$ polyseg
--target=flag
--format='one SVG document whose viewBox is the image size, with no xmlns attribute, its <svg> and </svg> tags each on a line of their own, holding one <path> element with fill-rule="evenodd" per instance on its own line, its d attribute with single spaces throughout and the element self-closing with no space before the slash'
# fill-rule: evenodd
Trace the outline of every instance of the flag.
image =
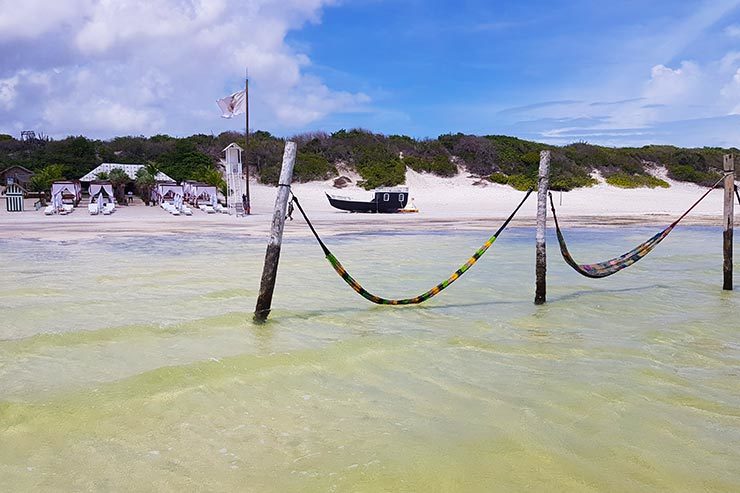
<svg viewBox="0 0 740 493">
<path fill-rule="evenodd" d="M 231 118 L 235 116 L 246 112 L 246 91 L 242 90 L 224 98 L 217 100 L 217 103 L 222 112 L 222 118 Z"/>
</svg>

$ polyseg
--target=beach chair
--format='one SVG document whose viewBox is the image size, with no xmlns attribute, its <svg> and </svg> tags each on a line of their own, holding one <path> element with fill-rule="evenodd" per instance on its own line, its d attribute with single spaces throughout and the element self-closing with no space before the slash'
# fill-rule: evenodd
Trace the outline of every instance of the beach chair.
<svg viewBox="0 0 740 493">
<path fill-rule="evenodd" d="M 48 205 L 44 210 L 44 214 L 47 215 L 52 215 L 56 213 L 55 209 L 53 205 Z"/>
<path fill-rule="evenodd" d="M 109 202 L 109 203 L 104 204 L 102 213 L 105 215 L 110 215 L 114 212 L 115 208 L 115 206 L 113 203 Z"/>
<path fill-rule="evenodd" d="M 97 215 L 99 212 L 99 208 L 97 203 L 90 203 L 88 206 L 88 211 L 90 215 Z"/>
</svg>

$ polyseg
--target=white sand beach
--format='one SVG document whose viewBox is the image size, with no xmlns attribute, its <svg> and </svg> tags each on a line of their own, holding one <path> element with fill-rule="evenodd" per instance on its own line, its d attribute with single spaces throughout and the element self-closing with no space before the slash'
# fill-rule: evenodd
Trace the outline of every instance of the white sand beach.
<svg viewBox="0 0 740 493">
<path fill-rule="evenodd" d="M 352 214 L 333 209 L 328 202 L 325 193 L 369 199 L 371 194 L 353 184 L 340 190 L 332 186 L 334 180 L 294 184 L 292 188 L 312 221 L 326 235 L 368 231 L 387 231 L 494 230 L 510 213 L 525 194 L 508 186 L 488 183 L 462 172 L 451 179 L 407 170 L 406 181 L 410 196 L 420 212 L 412 214 Z M 27 238 L 61 240 L 93 238 L 102 235 L 121 235 L 125 236 L 194 233 L 208 234 L 219 233 L 253 236 L 268 235 L 277 188 L 260 184 L 253 179 L 250 183 L 252 215 L 246 219 L 220 214 L 210 215 L 197 210 L 192 217 L 173 217 L 158 207 L 146 207 L 140 202 L 130 207 L 120 207 L 112 216 L 91 216 L 83 206 L 66 216 L 47 216 L 32 208 L 33 201 L 27 201 L 25 213 L 6 213 L 4 199 L 0 211 L 0 238 Z M 552 192 L 559 218 L 563 224 L 574 226 L 601 227 L 628 225 L 665 225 L 680 215 L 706 191 L 704 187 L 665 179 L 672 185 L 667 189 L 621 189 L 604 183 L 568 192 Z M 684 224 L 721 226 L 722 222 L 723 192 L 718 187 L 684 220 Z M 513 226 L 533 226 L 536 210 L 536 197 L 533 193 L 513 222 Z M 286 235 L 310 235 L 297 210 L 286 224 Z M 740 220 L 740 206 L 736 206 L 736 218 Z"/>
</svg>

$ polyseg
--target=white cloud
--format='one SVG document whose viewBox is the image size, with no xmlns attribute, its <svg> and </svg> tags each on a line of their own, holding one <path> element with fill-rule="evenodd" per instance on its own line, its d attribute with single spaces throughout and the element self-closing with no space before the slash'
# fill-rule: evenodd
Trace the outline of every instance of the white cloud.
<svg viewBox="0 0 740 493">
<path fill-rule="evenodd" d="M 20 3 L 16 0 L 0 0 L 0 41 L 19 38 L 26 39 L 37 37 L 50 31 L 60 29 L 70 22 L 74 22 L 79 13 L 89 11 L 93 4 L 93 0 L 24 0 Z"/>
<path fill-rule="evenodd" d="M 689 94 L 695 91 L 701 83 L 702 74 L 700 69 L 694 62 L 684 61 L 679 68 L 672 69 L 661 64 L 653 67 L 651 71 L 651 77 L 643 94 L 644 97 L 654 104 L 662 104 L 673 103 L 683 100 Z"/>
<path fill-rule="evenodd" d="M 735 38 L 740 38 L 740 25 L 736 24 L 732 25 L 730 25 L 725 28 L 725 33 L 729 36 Z"/>
<path fill-rule="evenodd" d="M 12 77 L 4 79 L 0 79 L 0 107 L 7 109 L 13 108 L 17 94 L 16 87 L 19 81 L 19 77 L 17 75 Z"/>
<path fill-rule="evenodd" d="M 721 89 L 721 94 L 728 102 L 728 104 L 731 108 L 729 114 L 740 115 L 740 67 L 734 75 L 731 81 L 730 81 Z"/>
<path fill-rule="evenodd" d="M 719 59 L 703 62 L 685 61 L 673 66 L 658 64 L 645 74 L 642 84 L 635 84 L 635 93 L 610 94 L 611 98 L 620 100 L 606 104 L 602 101 L 571 101 L 567 104 L 532 104 L 527 107 L 526 121 L 512 122 L 510 129 L 534 139 L 559 144 L 582 140 L 611 145 L 640 145 L 650 143 L 669 143 L 681 145 L 712 145 L 737 146 L 739 141 L 738 120 L 740 113 L 740 52 L 729 52 Z M 500 111 L 498 115 L 507 116 L 507 111 Z"/>
<path fill-rule="evenodd" d="M 334 0 L 287 0 L 278 4 L 269 0 L 163 0 L 157 1 L 71 0 L 11 2 L 0 0 L 0 51 L 22 44 L 29 53 L 21 66 L 0 65 L 0 129 L 21 124 L 56 136 L 83 132 L 104 137 L 122 133 L 141 134 L 163 132 L 178 134 L 234 129 L 232 124 L 220 120 L 214 100 L 242 86 L 245 67 L 249 66 L 251 119 L 255 126 L 275 131 L 300 129 L 333 113 L 357 110 L 370 102 L 365 94 L 334 89 L 308 73 L 312 60 L 285 41 L 288 33 L 310 22 L 319 22 L 322 9 Z M 56 56 L 40 56 L 53 48 Z"/>
</svg>

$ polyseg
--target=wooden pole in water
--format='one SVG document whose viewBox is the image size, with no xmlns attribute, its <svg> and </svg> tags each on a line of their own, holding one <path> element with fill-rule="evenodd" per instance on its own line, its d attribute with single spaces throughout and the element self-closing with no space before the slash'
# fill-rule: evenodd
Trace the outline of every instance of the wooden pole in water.
<svg viewBox="0 0 740 493">
<path fill-rule="evenodd" d="M 723 290 L 733 290 L 733 233 L 734 211 L 734 196 L 735 178 L 734 155 L 724 155 L 724 170 L 725 174 L 724 183 L 724 209 L 723 256 Z"/>
<path fill-rule="evenodd" d="M 276 279 L 280 254 L 286 212 L 296 155 L 296 143 L 287 140 L 285 146 L 272 223 L 270 236 L 268 242 L 258 298 L 254 315 L 254 320 L 260 322 L 265 321 L 269 315 Z"/>
<path fill-rule="evenodd" d="M 546 299 L 546 244 L 545 240 L 547 209 L 547 196 L 549 185 L 549 177 L 550 151 L 540 151 L 540 157 L 538 183 L 538 198 L 536 228 L 536 285 L 535 304 L 539 305 L 545 303 Z"/>
</svg>

